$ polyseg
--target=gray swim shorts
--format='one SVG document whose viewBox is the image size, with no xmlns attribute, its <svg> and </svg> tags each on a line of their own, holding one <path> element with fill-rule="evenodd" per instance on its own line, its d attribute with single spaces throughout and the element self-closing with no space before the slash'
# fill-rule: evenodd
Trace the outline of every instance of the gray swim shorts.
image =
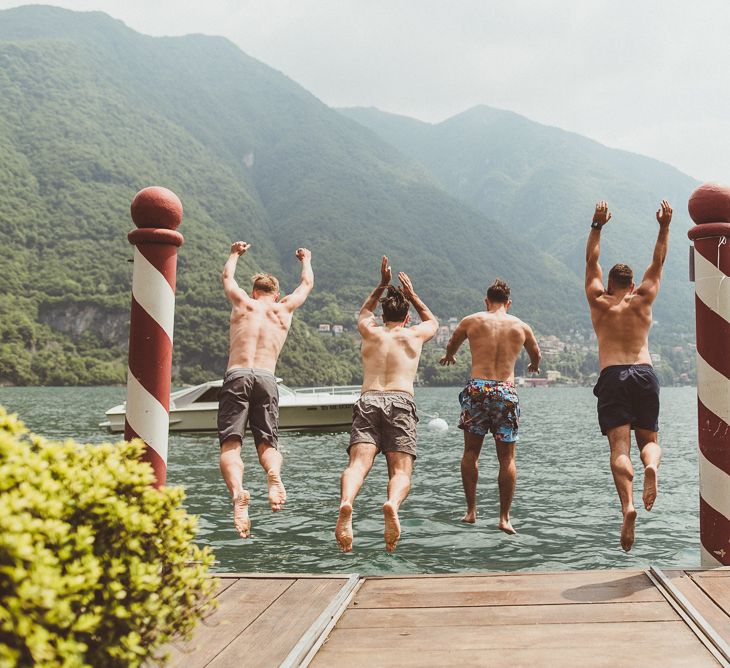
<svg viewBox="0 0 730 668">
<path fill-rule="evenodd" d="M 218 434 L 221 445 L 233 436 L 243 440 L 246 424 L 248 422 L 256 447 L 264 442 L 278 449 L 278 425 L 279 413 L 278 404 L 279 398 L 276 378 L 270 371 L 250 368 L 233 368 L 226 372 L 219 396 L 218 423 Z"/>
<path fill-rule="evenodd" d="M 380 452 L 404 452 L 416 458 L 416 427 L 418 420 L 415 403 L 409 393 L 396 391 L 368 391 L 360 397 L 353 407 L 353 419 L 349 447 L 357 443 L 373 443 Z"/>
</svg>

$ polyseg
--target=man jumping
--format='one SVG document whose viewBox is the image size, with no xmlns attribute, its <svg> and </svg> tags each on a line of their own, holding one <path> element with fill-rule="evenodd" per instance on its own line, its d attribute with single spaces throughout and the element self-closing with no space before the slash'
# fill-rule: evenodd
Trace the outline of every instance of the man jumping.
<svg viewBox="0 0 730 668">
<path fill-rule="evenodd" d="M 606 201 L 599 201 L 596 206 L 587 243 L 585 289 L 593 325 L 598 341 L 600 373 L 594 392 L 597 398 L 598 418 L 602 434 L 608 437 L 612 473 L 622 508 L 623 518 L 620 541 L 623 549 L 628 552 L 634 543 L 636 512 L 633 502 L 633 468 L 630 456 L 630 430 L 634 430 L 644 468 L 643 502 L 647 512 L 651 510 L 657 495 L 657 474 L 661 456 L 658 440 L 659 383 L 651 362 L 648 344 L 648 333 L 652 323 L 652 304 L 658 294 L 663 265 L 666 258 L 672 210 L 668 202 L 664 199 L 656 213 L 659 229 L 652 260 L 638 288 L 634 286 L 632 269 L 624 264 L 617 264 L 609 272 L 607 286 L 604 290 L 602 272 L 599 262 L 601 229 L 611 218 Z"/>
<path fill-rule="evenodd" d="M 224 291 L 232 306 L 230 321 L 230 349 L 227 370 L 219 397 L 218 430 L 221 447 L 220 468 L 232 497 L 234 525 L 242 539 L 250 537 L 250 521 L 248 511 L 250 495 L 243 487 L 244 464 L 241 458 L 241 446 L 247 421 L 251 430 L 260 463 L 268 476 L 268 496 L 272 511 L 279 511 L 286 500 L 286 492 L 280 476 L 282 457 L 278 449 L 278 389 L 275 374 L 276 364 L 290 328 L 294 311 L 304 303 L 313 286 L 310 250 L 298 248 L 295 255 L 302 263 L 301 282 L 293 292 L 279 301 L 279 282 L 273 275 L 255 274 L 250 297 L 236 282 L 234 276 L 238 258 L 249 250 L 250 244 L 240 241 L 233 244 L 222 274 Z"/>
<path fill-rule="evenodd" d="M 514 367 L 523 346 L 530 357 L 529 371 L 538 373 L 541 354 L 535 336 L 530 326 L 507 312 L 512 303 L 509 286 L 498 278 L 488 289 L 485 302 L 487 309 L 464 318 L 454 331 L 440 365 L 451 365 L 455 363 L 455 354 L 468 338 L 471 352 L 471 379 L 459 396 L 462 409 L 459 426 L 464 432 L 464 452 L 461 463 L 461 472 L 467 507 L 463 522 L 475 524 L 477 512 L 476 497 L 478 474 L 478 461 L 485 435 L 490 432 L 494 438 L 499 465 L 498 483 L 500 502 L 499 529 L 509 534 L 515 534 L 509 514 L 516 485 L 516 469 L 515 456 L 520 414 L 519 401 L 514 384 Z"/>
<path fill-rule="evenodd" d="M 394 551 L 401 533 L 398 512 L 410 489 L 413 465 L 416 455 L 416 426 L 418 419 L 413 399 L 415 378 L 423 344 L 434 336 L 439 322 L 415 292 L 408 275 L 399 272 L 400 289 L 390 285 L 391 273 L 387 257 L 382 257 L 380 283 L 365 301 L 359 313 L 358 328 L 362 338 L 362 354 L 364 377 L 360 398 L 353 407 L 353 421 L 348 451 L 349 463 L 341 477 L 341 500 L 335 535 L 341 550 L 349 553 L 352 549 L 353 536 L 352 521 L 353 505 L 378 452 L 383 452 L 387 462 L 389 478 L 386 501 L 383 506 L 385 547 L 388 552 Z M 409 301 L 414 307 L 423 322 L 412 327 L 407 327 L 409 320 Z M 384 325 L 378 326 L 374 313 L 379 299 L 387 287 L 387 297 L 380 299 Z"/>
</svg>

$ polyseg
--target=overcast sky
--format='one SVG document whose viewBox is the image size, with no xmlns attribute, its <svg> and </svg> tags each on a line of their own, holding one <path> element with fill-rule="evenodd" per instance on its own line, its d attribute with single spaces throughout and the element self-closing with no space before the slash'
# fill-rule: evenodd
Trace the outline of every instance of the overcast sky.
<svg viewBox="0 0 730 668">
<path fill-rule="evenodd" d="M 609 145 L 658 158 L 701 180 L 730 182 L 730 0 L 477 0 L 62 0 L 52 4 L 78 10 L 102 10 L 149 35 L 179 35 L 195 32 L 228 37 L 250 55 L 285 73 L 331 106 L 373 106 L 435 123 L 479 103 L 512 110 L 539 122 L 577 132 Z M 0 0 L 0 8 L 27 4 Z"/>
</svg>

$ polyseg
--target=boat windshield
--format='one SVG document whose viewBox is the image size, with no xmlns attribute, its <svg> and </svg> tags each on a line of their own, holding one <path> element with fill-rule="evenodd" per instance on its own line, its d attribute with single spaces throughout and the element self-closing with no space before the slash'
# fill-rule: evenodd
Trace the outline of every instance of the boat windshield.
<svg viewBox="0 0 730 668">
<path fill-rule="evenodd" d="M 197 397 L 193 403 L 216 402 L 216 404 L 219 400 L 219 394 L 222 388 L 214 386 L 209 388 L 203 393 L 198 397 Z"/>
<path fill-rule="evenodd" d="M 295 391 L 280 382 L 277 385 L 279 392 L 280 395 L 293 396 L 296 394 Z"/>
</svg>

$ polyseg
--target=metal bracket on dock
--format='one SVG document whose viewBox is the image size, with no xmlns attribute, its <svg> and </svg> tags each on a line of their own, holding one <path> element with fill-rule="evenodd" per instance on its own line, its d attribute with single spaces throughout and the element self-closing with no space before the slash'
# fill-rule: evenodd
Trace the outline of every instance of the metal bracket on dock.
<svg viewBox="0 0 730 668">
<path fill-rule="evenodd" d="M 646 574 L 660 592 L 687 623 L 690 628 L 723 666 L 730 668 L 730 646 L 715 630 L 712 626 L 677 588 L 660 568 L 651 565 Z"/>
<path fill-rule="evenodd" d="M 351 574 L 341 589 L 320 615 L 303 635 L 278 668 L 306 668 L 314 657 L 319 648 L 323 644 L 331 630 L 342 615 L 364 580 L 357 574 Z"/>
</svg>

